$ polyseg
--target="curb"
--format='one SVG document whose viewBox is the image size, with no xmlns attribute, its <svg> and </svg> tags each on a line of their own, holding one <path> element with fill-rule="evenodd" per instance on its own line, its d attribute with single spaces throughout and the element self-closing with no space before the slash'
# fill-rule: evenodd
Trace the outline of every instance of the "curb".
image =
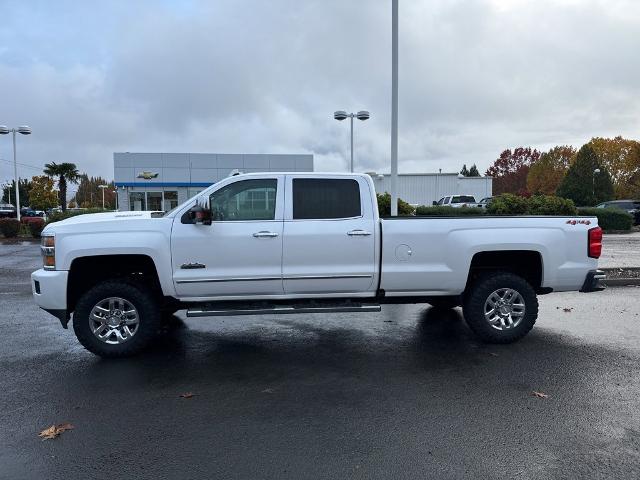
<svg viewBox="0 0 640 480">
<path fill-rule="evenodd" d="M 614 274 L 612 278 L 606 278 L 600 281 L 603 285 L 612 287 L 631 286 L 640 286 L 640 275 L 635 275 L 627 277 L 616 277 L 616 275 L 625 274 L 625 271 L 628 276 L 632 272 L 636 273 L 640 268 L 636 267 L 631 267 L 621 268 L 602 268 L 606 275 Z"/>
<path fill-rule="evenodd" d="M 640 286 L 640 278 L 617 278 L 613 279 L 605 279 L 600 281 L 601 284 L 610 287 L 636 286 Z"/>
</svg>

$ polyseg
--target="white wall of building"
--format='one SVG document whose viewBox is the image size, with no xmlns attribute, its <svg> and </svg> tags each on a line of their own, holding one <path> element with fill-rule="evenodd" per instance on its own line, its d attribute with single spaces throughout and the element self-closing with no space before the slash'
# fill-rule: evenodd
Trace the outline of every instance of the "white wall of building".
<svg viewBox="0 0 640 480">
<path fill-rule="evenodd" d="M 432 174 L 398 174 L 398 197 L 413 205 L 431 205 L 433 201 L 437 201 L 441 198 L 448 195 L 473 195 L 478 202 L 482 198 L 492 196 L 492 177 L 459 177 L 457 173 L 436 173 Z M 371 173 L 377 193 L 390 192 L 390 175 Z"/>
</svg>

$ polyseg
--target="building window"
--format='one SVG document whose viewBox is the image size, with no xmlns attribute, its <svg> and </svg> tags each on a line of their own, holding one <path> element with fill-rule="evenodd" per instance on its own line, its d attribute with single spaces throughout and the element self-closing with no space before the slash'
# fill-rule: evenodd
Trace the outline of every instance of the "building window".
<svg viewBox="0 0 640 480">
<path fill-rule="evenodd" d="M 154 211 L 162 211 L 162 192 L 146 192 L 147 198 L 147 210 Z"/>
<path fill-rule="evenodd" d="M 129 209 L 132 211 L 141 211 L 146 210 L 145 193 L 143 192 L 129 192 Z"/>
<path fill-rule="evenodd" d="M 242 180 L 225 186 L 213 193 L 210 197 L 210 204 L 215 220 L 221 221 L 274 220 L 275 216 L 277 179 L 257 179 L 255 180 Z"/>
<path fill-rule="evenodd" d="M 164 206 L 163 211 L 169 211 L 178 206 L 178 191 L 164 191 L 164 201 L 163 199 Z"/>
<path fill-rule="evenodd" d="M 361 215 L 361 203 L 359 186 L 357 181 L 352 179 L 293 179 L 293 219 L 332 219 L 357 217 Z"/>
</svg>

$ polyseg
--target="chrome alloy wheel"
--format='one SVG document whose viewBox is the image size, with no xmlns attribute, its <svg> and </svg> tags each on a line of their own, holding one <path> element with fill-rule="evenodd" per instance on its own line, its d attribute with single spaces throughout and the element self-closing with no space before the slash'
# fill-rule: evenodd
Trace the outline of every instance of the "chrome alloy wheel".
<svg viewBox="0 0 640 480">
<path fill-rule="evenodd" d="M 96 337 L 103 342 L 109 344 L 121 344 L 127 341 L 135 335 L 139 328 L 139 315 L 137 310 L 131 302 L 119 297 L 109 297 L 100 301 L 93 307 L 89 316 L 89 325 L 91 330 Z"/>
<path fill-rule="evenodd" d="M 484 309 L 484 314 L 485 318 L 492 327 L 498 330 L 507 330 L 517 327 L 521 322 L 525 315 L 525 304 L 522 295 L 516 290 L 509 288 L 501 288 L 491 293 L 485 302 Z"/>
</svg>

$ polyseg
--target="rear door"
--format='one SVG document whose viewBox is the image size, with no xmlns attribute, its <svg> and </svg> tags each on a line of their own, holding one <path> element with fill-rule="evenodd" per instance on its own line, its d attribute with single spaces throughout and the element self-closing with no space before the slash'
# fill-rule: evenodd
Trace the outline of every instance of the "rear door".
<svg viewBox="0 0 640 480">
<path fill-rule="evenodd" d="M 320 178 L 302 175 L 287 175 L 285 189 L 286 203 L 283 239 L 283 279 L 285 294 L 363 293 L 372 290 L 375 270 L 375 231 L 376 223 L 369 184 L 361 177 L 328 176 Z"/>
</svg>

